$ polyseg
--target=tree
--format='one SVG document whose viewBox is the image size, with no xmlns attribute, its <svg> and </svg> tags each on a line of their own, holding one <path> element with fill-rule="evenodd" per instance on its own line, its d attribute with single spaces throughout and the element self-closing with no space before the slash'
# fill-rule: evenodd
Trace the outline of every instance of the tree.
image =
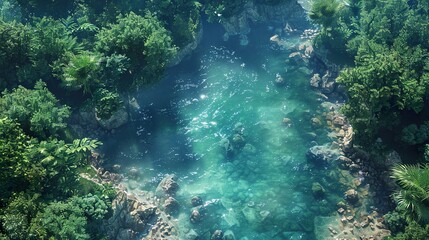
<svg viewBox="0 0 429 240">
<path fill-rule="evenodd" d="M 73 55 L 71 56 L 68 64 L 63 67 L 62 79 L 65 86 L 71 89 L 81 89 L 82 87 L 84 93 L 92 93 L 93 91 L 100 82 L 99 77 L 100 70 L 99 65 L 99 58 L 93 54 L 86 52 L 78 55 Z"/>
<path fill-rule="evenodd" d="M 0 182 L 2 183 L 0 186 L 0 205 L 3 205 L 11 195 L 13 191 L 20 191 L 26 186 L 28 186 L 28 181 L 26 176 L 30 177 L 32 175 L 30 170 L 31 166 L 30 160 L 25 154 L 29 144 L 29 138 L 24 134 L 19 125 L 10 119 L 4 117 L 0 119 L 0 170 Z"/>
<path fill-rule="evenodd" d="M 20 86 L 11 92 L 5 91 L 0 99 L 0 116 L 13 119 L 20 123 L 25 132 L 34 136 L 44 139 L 50 136 L 55 136 L 67 127 L 66 126 L 65 120 L 69 117 L 70 113 L 69 107 L 65 106 L 59 106 L 58 101 L 55 97 L 46 87 L 46 82 L 38 81 L 33 90 L 28 89 Z"/>
<path fill-rule="evenodd" d="M 15 193 L 6 208 L 4 208 L 0 217 L 2 227 L 7 235 L 9 239 L 19 240 L 24 239 L 30 239 L 29 230 L 31 223 L 31 221 L 36 215 L 39 210 L 40 204 L 40 194 L 34 194 L 30 195 L 22 192 L 18 193 Z"/>
<path fill-rule="evenodd" d="M 315 0 L 312 4 L 311 9 L 309 13 L 310 18 L 314 23 L 322 25 L 325 28 L 329 27 L 334 20 L 334 17 L 338 10 L 340 5 L 338 1 L 336 0 Z"/>
<path fill-rule="evenodd" d="M 87 220 L 84 214 L 84 210 L 71 202 L 66 202 L 54 201 L 45 207 L 43 212 L 39 212 L 33 220 L 30 232 L 33 236 L 39 239 L 58 239 L 65 240 L 70 239 L 83 240 L 90 239 L 90 235 L 86 231 Z"/>
<path fill-rule="evenodd" d="M 6 88 L 11 88 L 15 87 L 20 83 L 28 80 L 20 77 L 21 75 L 25 75 L 26 72 L 31 65 L 30 55 L 32 35 L 30 27 L 16 22 L 5 22 L 0 19 L 0 63 L 2 67 L 0 69 L 0 91 Z"/>
<path fill-rule="evenodd" d="M 96 37 L 97 39 L 96 46 L 97 50 L 108 56 L 114 54 L 122 54 L 130 59 L 131 67 L 130 69 L 134 74 L 132 85 L 137 86 L 154 82 L 160 78 L 171 57 L 175 54 L 176 50 L 172 44 L 172 40 L 169 34 L 156 17 L 149 13 L 142 17 L 132 12 L 124 16 L 119 16 L 116 24 L 112 24 L 107 27 L 100 30 Z"/>
<path fill-rule="evenodd" d="M 59 72 L 64 64 L 68 63 L 68 57 L 77 54 L 83 50 L 82 45 L 78 42 L 76 37 L 74 37 L 64 24 L 57 20 L 47 17 L 43 17 L 43 18 L 35 20 L 34 35 L 31 46 L 31 57 L 33 64 L 33 72 L 32 77 L 38 76 L 37 78 L 48 80 L 53 79 L 54 73 Z"/>
</svg>

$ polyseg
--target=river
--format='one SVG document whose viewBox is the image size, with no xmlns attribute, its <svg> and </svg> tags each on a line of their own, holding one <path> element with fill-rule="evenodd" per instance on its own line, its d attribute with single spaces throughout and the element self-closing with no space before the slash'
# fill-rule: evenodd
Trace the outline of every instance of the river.
<svg viewBox="0 0 429 240">
<path fill-rule="evenodd" d="M 203 40 L 195 52 L 176 67 L 169 69 L 162 81 L 151 87 L 139 91 L 136 98 L 140 108 L 138 112 L 132 115 L 132 122 L 118 131 L 114 136 L 104 140 L 106 154 L 110 160 L 110 165 L 119 164 L 124 173 L 133 168 L 138 170 L 140 176 L 125 181 L 130 191 L 153 191 L 164 176 L 173 173 L 177 176 L 180 189 L 176 196 L 181 208 L 176 216 L 183 237 L 192 229 L 205 239 L 216 230 L 232 231 L 237 239 L 259 240 L 264 239 L 316 239 L 315 228 L 315 218 L 329 215 L 335 211 L 337 202 L 341 200 L 344 189 L 329 178 L 330 166 L 316 167 L 307 162 L 306 153 L 310 147 L 330 142 L 326 126 L 314 124 L 314 117 L 323 120 L 322 100 L 309 86 L 310 73 L 306 66 L 291 65 L 287 60 L 302 40 L 299 33 L 283 35 L 283 48 L 269 40 L 278 30 L 277 26 L 255 25 L 248 37 L 250 43 L 246 46 L 240 46 L 238 36 L 224 43 L 222 29 L 219 25 L 205 24 Z M 207 205 L 207 215 L 201 221 L 193 223 L 189 220 L 192 209 L 190 202 L 193 196 L 200 196 Z M 313 192 L 315 184 L 324 188 L 326 194 L 319 199 Z M 275 81 L 279 76 L 284 80 L 280 85 Z"/>
</svg>

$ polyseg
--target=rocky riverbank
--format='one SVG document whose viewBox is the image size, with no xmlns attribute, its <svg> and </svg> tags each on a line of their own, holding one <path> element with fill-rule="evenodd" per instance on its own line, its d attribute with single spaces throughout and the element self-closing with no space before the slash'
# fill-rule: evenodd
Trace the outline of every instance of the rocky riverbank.
<svg viewBox="0 0 429 240">
<path fill-rule="evenodd" d="M 348 122 L 346 117 L 340 113 L 340 109 L 346 98 L 345 92 L 342 86 L 337 84 L 335 80 L 339 73 L 340 67 L 328 61 L 325 54 L 312 51 L 310 56 L 299 52 L 298 56 L 305 59 L 309 59 L 309 63 L 314 72 L 309 84 L 327 100 L 322 102 L 324 124 L 328 126 L 331 131 L 328 136 L 333 140 L 330 144 L 310 148 L 307 154 L 308 161 L 314 164 L 324 166 L 331 164 L 335 165 L 340 176 L 338 180 L 341 185 L 347 189 L 344 193 L 344 200 L 337 203 L 338 210 L 333 217 L 319 217 L 315 222 L 316 230 L 316 236 L 330 236 L 336 239 L 382 239 L 390 234 L 384 223 L 383 213 L 389 210 L 391 200 L 389 195 L 395 187 L 395 183 L 391 179 L 389 173 L 389 167 L 401 161 L 399 155 L 393 151 L 387 153 L 383 156 L 385 164 L 380 164 L 370 157 L 371 155 L 358 146 L 353 146 L 353 128 Z M 314 49 L 309 44 L 306 48 Z"/>
</svg>

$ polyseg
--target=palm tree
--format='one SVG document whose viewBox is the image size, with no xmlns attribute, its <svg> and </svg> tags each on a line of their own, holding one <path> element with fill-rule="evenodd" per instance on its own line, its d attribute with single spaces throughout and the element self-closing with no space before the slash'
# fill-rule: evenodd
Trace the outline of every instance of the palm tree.
<svg viewBox="0 0 429 240">
<path fill-rule="evenodd" d="M 426 165 L 398 165 L 392 168 L 392 176 L 398 183 L 401 189 L 392 195 L 396 202 L 399 209 L 404 209 L 409 218 L 419 221 L 429 222 L 429 165 L 425 164 Z"/>
<path fill-rule="evenodd" d="M 63 82 L 65 86 L 74 89 L 78 89 L 83 88 L 84 93 L 92 93 L 92 87 L 97 84 L 98 80 L 99 68 L 99 62 L 97 57 L 89 53 L 83 53 L 79 55 L 75 55 L 71 56 L 70 62 L 63 68 Z"/>
</svg>

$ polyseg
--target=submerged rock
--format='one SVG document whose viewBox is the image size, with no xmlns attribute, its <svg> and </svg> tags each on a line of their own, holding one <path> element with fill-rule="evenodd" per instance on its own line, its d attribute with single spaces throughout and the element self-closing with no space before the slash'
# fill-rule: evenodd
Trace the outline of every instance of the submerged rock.
<svg viewBox="0 0 429 240">
<path fill-rule="evenodd" d="M 166 212 L 171 214 L 176 213 L 179 209 L 179 204 L 177 200 L 172 197 L 168 197 L 165 201 L 163 205 L 164 208 Z"/>
<path fill-rule="evenodd" d="M 173 174 L 167 174 L 162 180 L 159 184 L 156 190 L 156 195 L 161 197 L 166 196 L 174 196 L 178 190 L 179 188 L 179 186 L 177 182 L 176 181 L 176 176 Z"/>
<path fill-rule="evenodd" d="M 225 138 L 221 140 L 219 144 L 221 147 L 225 156 L 228 157 L 232 157 L 234 154 L 234 148 L 233 146 L 227 138 Z"/>
<path fill-rule="evenodd" d="M 202 198 L 198 196 L 194 196 L 193 198 L 192 196 L 191 203 L 193 207 L 196 207 L 203 204 Z"/>
<path fill-rule="evenodd" d="M 281 85 L 284 84 L 284 79 L 278 72 L 276 75 L 275 82 L 277 85 Z"/>
<path fill-rule="evenodd" d="M 328 147 L 326 146 L 322 146 L 318 145 L 312 147 L 308 150 L 306 154 L 307 160 L 308 162 L 312 163 L 317 166 L 324 166 L 328 164 L 336 155 L 336 152 L 335 152 Z"/>
<path fill-rule="evenodd" d="M 202 219 L 202 215 L 199 211 L 198 209 L 193 209 L 195 210 L 192 210 L 190 217 L 190 221 L 193 223 L 197 223 L 198 222 Z"/>
<path fill-rule="evenodd" d="M 222 230 L 215 230 L 210 239 L 211 240 L 222 240 L 223 234 Z"/>
<path fill-rule="evenodd" d="M 317 199 L 323 198 L 325 194 L 325 190 L 321 184 L 317 182 L 314 182 L 312 185 L 312 190 L 313 196 Z"/>
<path fill-rule="evenodd" d="M 359 201 L 359 197 L 358 192 L 354 189 L 350 189 L 346 191 L 344 195 L 344 199 L 351 204 L 355 204 Z"/>
</svg>

